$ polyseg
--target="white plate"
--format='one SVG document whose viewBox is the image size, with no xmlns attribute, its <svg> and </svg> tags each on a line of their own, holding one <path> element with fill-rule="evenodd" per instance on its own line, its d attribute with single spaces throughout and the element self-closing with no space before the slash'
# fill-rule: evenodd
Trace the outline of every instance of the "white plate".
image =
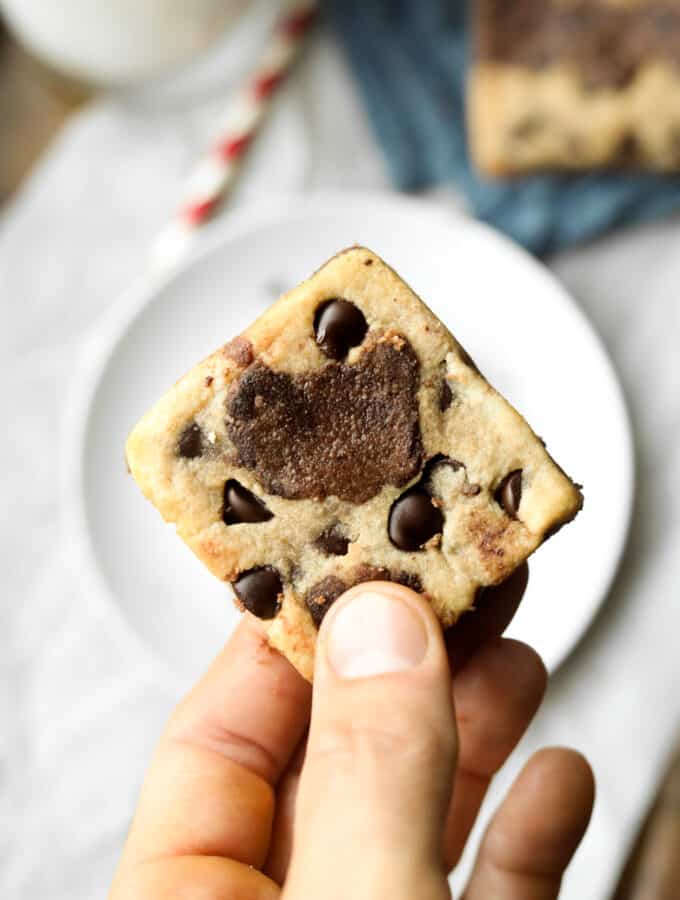
<svg viewBox="0 0 680 900">
<path fill-rule="evenodd" d="M 328 196 L 287 201 L 268 211 L 238 215 L 216 231 L 189 265 L 160 284 L 141 286 L 116 307 L 92 343 L 71 408 L 65 452 L 66 502 L 99 589 L 113 600 L 132 633 L 183 685 L 199 675 L 238 618 L 223 585 L 209 575 L 142 496 L 125 470 L 122 445 L 131 426 L 179 375 L 245 326 L 270 303 L 275 293 L 298 282 L 337 250 L 356 242 L 365 244 L 390 261 L 458 337 L 490 379 L 533 424 L 563 467 L 585 486 L 586 506 L 576 522 L 538 552 L 532 563 L 529 591 L 509 633 L 534 644 L 552 670 L 562 661 L 582 635 L 607 592 L 624 547 L 633 496 L 633 461 L 630 428 L 619 383 L 600 341 L 578 308 L 548 271 L 515 246 L 486 227 L 424 204 L 385 196 Z"/>
</svg>

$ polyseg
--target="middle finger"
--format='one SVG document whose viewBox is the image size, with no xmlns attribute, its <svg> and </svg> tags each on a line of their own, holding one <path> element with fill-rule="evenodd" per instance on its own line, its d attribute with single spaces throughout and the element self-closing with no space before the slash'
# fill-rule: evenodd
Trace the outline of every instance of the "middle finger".
<svg viewBox="0 0 680 900">
<path fill-rule="evenodd" d="M 452 868 L 459 859 L 491 780 L 509 756 L 533 718 L 543 698 L 547 681 L 547 673 L 539 656 L 532 648 L 520 642 L 507 639 L 497 639 L 481 649 L 454 679 L 453 687 L 460 746 L 459 759 L 444 840 L 444 856 L 448 868 Z"/>
</svg>

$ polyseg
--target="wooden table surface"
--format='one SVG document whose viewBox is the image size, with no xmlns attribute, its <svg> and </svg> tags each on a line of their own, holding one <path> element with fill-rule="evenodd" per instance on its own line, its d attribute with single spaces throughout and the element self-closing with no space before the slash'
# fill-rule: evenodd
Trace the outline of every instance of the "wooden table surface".
<svg viewBox="0 0 680 900">
<path fill-rule="evenodd" d="M 680 900 L 680 749 L 671 761 L 660 787 L 658 796 L 643 827 L 614 896 L 611 900 Z M 620 788 L 625 791 L 625 784 Z"/>
<path fill-rule="evenodd" d="M 67 118 L 88 96 L 87 90 L 49 72 L 15 44 L 0 23 L 0 205 L 11 196 Z M 644 826 L 612 900 L 680 900 L 680 751 L 664 779 L 657 799 Z"/>
<path fill-rule="evenodd" d="M 0 22 L 0 205 L 11 196 L 70 113 L 87 97 L 87 90 L 52 75 L 12 41 Z"/>
</svg>

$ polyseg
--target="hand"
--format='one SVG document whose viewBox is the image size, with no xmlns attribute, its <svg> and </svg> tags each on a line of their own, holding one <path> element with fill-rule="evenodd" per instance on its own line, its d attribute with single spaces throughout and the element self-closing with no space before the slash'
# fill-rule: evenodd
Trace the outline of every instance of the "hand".
<svg viewBox="0 0 680 900">
<path fill-rule="evenodd" d="M 319 635 L 313 699 L 311 687 L 265 641 L 258 622 L 247 615 L 208 673 L 178 707 L 163 734 L 140 796 L 139 804 L 109 900 L 272 900 L 281 894 L 283 900 L 444 900 L 450 896 L 445 875 L 460 856 L 492 776 L 504 762 L 536 712 L 545 689 L 546 673 L 538 656 L 524 644 L 499 638 L 518 605 L 528 577 L 524 567 L 502 586 L 487 592 L 476 614 L 464 617 L 445 640 L 430 607 L 415 592 L 393 584 L 360 585 L 345 594 L 327 615 Z M 584 758 L 569 749 L 542 750 L 529 761 L 487 829 L 464 900 L 551 900 L 558 896 L 561 877 L 586 829 L 593 801 L 593 776 Z"/>
</svg>

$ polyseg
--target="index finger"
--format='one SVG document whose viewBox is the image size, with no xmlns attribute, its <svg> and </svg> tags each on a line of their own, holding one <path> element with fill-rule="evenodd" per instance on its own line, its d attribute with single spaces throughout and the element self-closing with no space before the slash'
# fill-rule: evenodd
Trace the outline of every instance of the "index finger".
<svg viewBox="0 0 680 900">
<path fill-rule="evenodd" d="M 274 787 L 293 754 L 308 724 L 311 687 L 280 654 L 269 647 L 257 621 L 246 613 L 232 637 L 203 678 L 177 707 L 161 739 L 143 787 L 122 865 L 164 857 L 193 856 L 225 857 L 260 868 L 267 854 L 274 807 Z"/>
</svg>

